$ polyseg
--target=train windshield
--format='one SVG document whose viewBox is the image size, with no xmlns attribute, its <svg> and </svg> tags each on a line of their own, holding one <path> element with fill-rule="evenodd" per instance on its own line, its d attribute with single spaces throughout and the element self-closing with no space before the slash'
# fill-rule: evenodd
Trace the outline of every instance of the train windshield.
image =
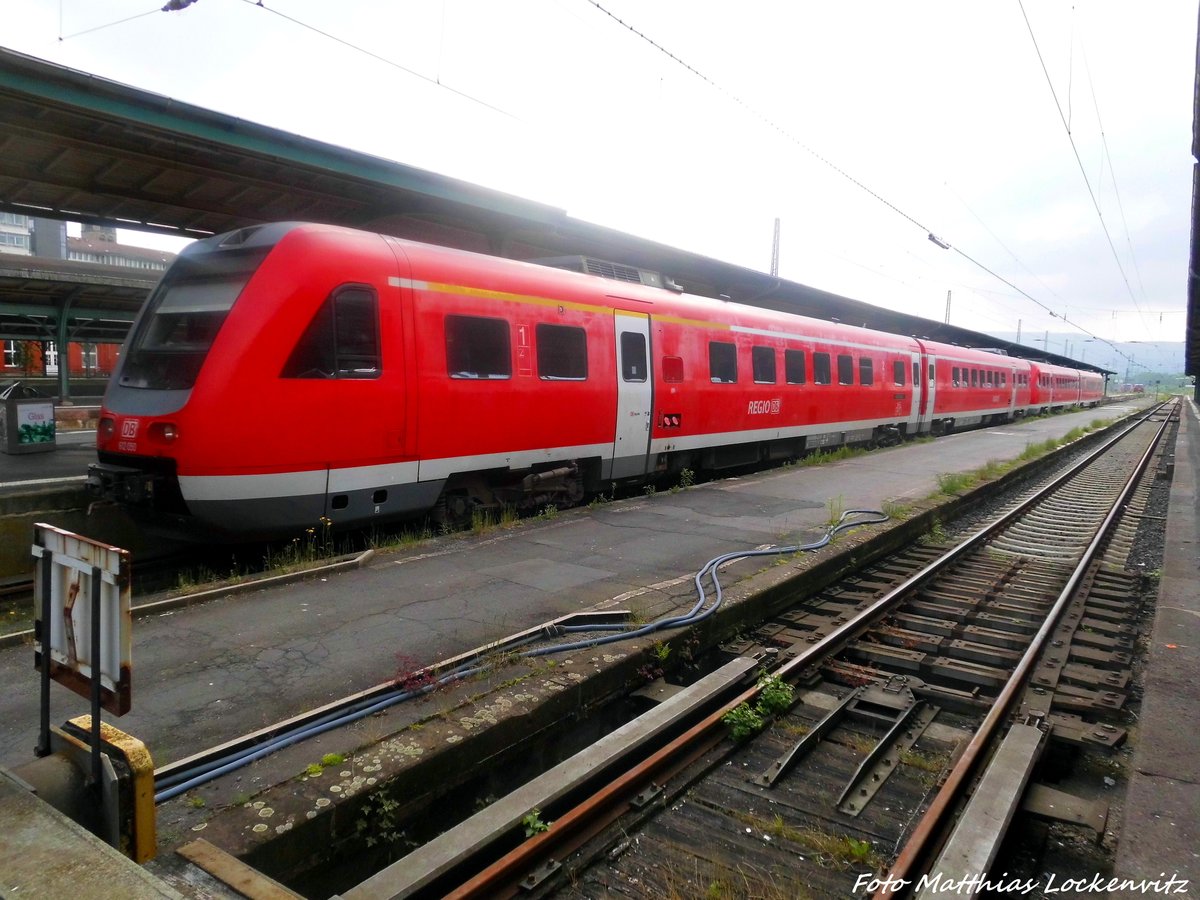
<svg viewBox="0 0 1200 900">
<path fill-rule="evenodd" d="M 155 292 L 131 342 L 122 367 L 119 383 L 126 387 L 165 390 L 184 390 L 192 387 L 205 357 L 226 317 L 244 286 L 265 256 L 266 249 L 227 251 L 180 257 Z"/>
</svg>

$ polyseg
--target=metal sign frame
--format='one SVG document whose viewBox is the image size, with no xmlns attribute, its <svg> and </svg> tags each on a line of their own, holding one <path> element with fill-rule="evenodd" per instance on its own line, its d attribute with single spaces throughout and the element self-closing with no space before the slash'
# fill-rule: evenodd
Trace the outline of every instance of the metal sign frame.
<svg viewBox="0 0 1200 900">
<path fill-rule="evenodd" d="M 98 719 L 99 706 L 120 717 L 131 708 L 131 572 L 129 552 L 44 523 L 36 523 L 33 553 L 37 560 L 35 644 L 35 668 L 42 672 L 44 684 L 53 679 L 94 702 L 94 716 Z"/>
</svg>

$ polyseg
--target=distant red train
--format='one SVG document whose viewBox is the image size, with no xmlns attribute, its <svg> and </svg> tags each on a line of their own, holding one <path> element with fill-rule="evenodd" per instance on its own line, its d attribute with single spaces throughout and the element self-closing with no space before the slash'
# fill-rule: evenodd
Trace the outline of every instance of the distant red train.
<svg viewBox="0 0 1200 900">
<path fill-rule="evenodd" d="M 190 245 L 166 274 L 135 321 L 105 396 L 97 441 L 100 462 L 88 472 L 92 492 L 160 520 L 232 536 L 278 535 L 313 526 L 324 516 L 340 528 L 430 513 L 442 522 L 468 522 L 475 508 L 567 506 L 608 485 L 794 457 L 815 448 L 878 442 L 1002 422 L 1033 412 L 1099 403 L 1105 383 L 1089 373 L 655 288 L 330 226 L 287 223 L 246 228 Z"/>
</svg>

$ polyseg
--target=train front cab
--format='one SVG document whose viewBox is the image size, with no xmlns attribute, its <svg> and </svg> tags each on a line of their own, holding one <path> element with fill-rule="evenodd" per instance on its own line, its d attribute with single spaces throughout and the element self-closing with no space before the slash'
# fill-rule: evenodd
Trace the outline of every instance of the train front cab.
<svg viewBox="0 0 1200 900">
<path fill-rule="evenodd" d="M 122 502 L 147 521 L 177 530 L 192 522 L 202 530 L 246 536 L 278 534 L 331 524 L 351 524 L 425 502 L 414 494 L 415 465 L 405 460 L 406 406 L 402 260 L 377 236 L 341 231 L 331 239 L 322 227 L 283 224 L 245 229 L 192 244 L 168 272 L 135 323 L 105 397 L 97 443 L 100 466 L 90 476 L 95 494 Z"/>
</svg>

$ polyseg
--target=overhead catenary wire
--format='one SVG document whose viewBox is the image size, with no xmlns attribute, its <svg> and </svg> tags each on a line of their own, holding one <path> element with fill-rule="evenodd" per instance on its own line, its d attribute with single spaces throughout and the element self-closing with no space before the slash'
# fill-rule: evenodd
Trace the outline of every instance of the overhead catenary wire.
<svg viewBox="0 0 1200 900">
<path fill-rule="evenodd" d="M 440 74 L 436 77 L 430 77 L 400 64 L 390 59 L 284 13 L 271 7 L 266 6 L 263 0 L 242 0 L 247 4 L 260 8 L 309 31 L 377 61 L 418 78 L 480 106 L 516 121 L 522 121 L 519 117 L 512 113 L 465 92 L 449 86 L 441 81 Z"/>
<path fill-rule="evenodd" d="M 1096 95 L 1094 81 L 1091 74 L 1090 65 L 1085 51 L 1082 55 L 1087 76 L 1105 158 L 1112 181 L 1113 191 L 1121 218 L 1123 228 L 1130 257 L 1143 299 L 1145 299 L 1145 289 L 1130 234 L 1127 219 L 1125 214 L 1115 171 L 1100 111 L 1098 99 Z"/>
<path fill-rule="evenodd" d="M 903 218 L 933 237 L 932 231 L 918 220 L 792 134 L 768 116 L 707 76 L 656 41 L 619 17 L 595 0 L 585 0 L 595 8 L 668 57 L 750 114 L 771 129 L 776 131 L 846 180 L 862 190 Z"/>
<path fill-rule="evenodd" d="M 605 8 L 598 0 L 586 0 L 590 5 L 629 31 L 715 90 L 730 98 L 733 102 L 792 143 L 798 146 L 815 159 L 922 231 L 939 246 L 950 249 L 951 245 L 935 236 L 928 226 L 887 198 L 779 125 L 767 115 L 759 111 L 657 41 Z M 261 0 L 243 0 L 243 2 L 271 13 L 295 25 L 394 68 L 407 74 L 421 79 L 490 110 L 517 121 L 522 121 L 518 116 L 470 94 L 442 83 L 440 71 L 436 77 L 430 77 L 361 46 L 267 5 Z M 1000 279 L 1023 297 L 1031 301 L 1055 318 L 1066 322 L 1094 339 L 1107 342 L 1068 319 L 1065 313 L 1058 313 L 1025 291 L 1018 288 L 1006 279 Z M 958 250 L 959 255 L 975 264 L 984 272 L 993 277 L 999 277 L 991 268 L 982 265 L 964 251 Z M 158 9 L 105 26 L 114 25 L 150 14 Z M 1140 306 L 1134 297 L 1135 305 L 1141 314 Z M 172 8 L 170 3 L 161 9 Z M 445 27 L 443 10 L 443 33 Z M 1113 243 L 1109 235 L 1110 248 Z"/>
<path fill-rule="evenodd" d="M 1123 358 L 1129 358 L 1109 342 L 1072 321 L 1064 314 L 1055 311 L 964 251 L 937 236 L 928 226 L 856 178 L 795 136 L 766 115 L 730 91 L 670 50 L 609 10 L 597 0 L 586 0 L 590 5 L 669 58 L 708 85 L 839 175 L 927 234 L 928 238 L 943 249 L 952 249 L 964 259 L 1005 284 L 1055 318 L 1061 320 L 1091 337 L 1108 345 Z M 1061 107 L 1055 94 L 1055 102 L 1061 114 Z M 1134 297 L 1135 308 L 1139 305 Z M 1109 235 L 1110 248 L 1113 243 Z"/>
<path fill-rule="evenodd" d="M 1068 118 L 1064 113 L 1051 79 L 1035 35 L 1024 6 L 1023 0 L 1017 0 L 1021 10 L 1037 56 L 1060 118 L 1067 135 L 1074 156 L 1107 241 L 1128 293 L 1136 309 L 1141 312 L 1140 305 L 1134 293 L 1109 231 L 1097 198 L 1087 173 L 1073 136 Z M 1149 330 L 1143 316 L 1142 324 Z"/>
<path fill-rule="evenodd" d="M 1129 356 L 1122 351 L 1107 339 L 1097 336 L 1087 329 L 1073 321 L 1064 314 L 1055 312 L 1038 300 L 996 272 L 955 246 L 953 250 L 968 261 L 1002 282 L 1046 311 L 1051 317 L 1056 318 L 1096 340 L 1107 345 L 1117 354 L 1128 361 L 1132 362 Z"/>
<path fill-rule="evenodd" d="M 289 22 L 354 51 L 420 79 L 498 114 L 520 122 L 519 116 L 463 91 L 443 83 L 440 76 L 430 77 L 390 59 L 266 5 L 262 0 L 242 0 L 247 4 L 260 8 Z M 59 42 L 75 38 L 120 25 L 160 12 L 172 12 L 184 9 L 197 0 L 170 0 L 163 6 L 158 6 L 145 12 L 67 35 L 62 35 L 62 12 L 60 0 Z"/>
<path fill-rule="evenodd" d="M 61 42 L 93 33 L 130 22 L 165 10 L 161 7 L 156 7 L 145 12 L 137 14 L 67 35 L 62 35 L 62 9 L 60 0 L 60 16 L 58 41 Z"/>
</svg>

